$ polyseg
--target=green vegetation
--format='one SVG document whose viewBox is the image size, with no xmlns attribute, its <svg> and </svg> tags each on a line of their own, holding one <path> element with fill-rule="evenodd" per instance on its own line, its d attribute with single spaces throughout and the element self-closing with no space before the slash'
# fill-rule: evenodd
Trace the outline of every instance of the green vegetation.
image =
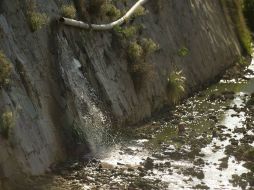
<svg viewBox="0 0 254 190">
<path fill-rule="evenodd" d="M 132 17 L 133 18 L 134 18 L 145 15 L 146 14 L 146 10 L 143 6 L 139 6 L 135 12 L 134 13 Z"/>
<path fill-rule="evenodd" d="M 246 68 L 249 64 L 249 62 L 246 57 L 240 56 L 238 62 L 237 62 L 241 68 Z"/>
<path fill-rule="evenodd" d="M 182 71 L 179 71 L 175 70 L 169 74 L 167 82 L 167 90 L 169 101 L 174 104 L 178 103 L 180 99 L 184 96 L 185 92 L 185 80 L 186 80 L 184 76 L 182 75 Z"/>
<path fill-rule="evenodd" d="M 122 37 L 126 39 L 129 39 L 135 37 L 139 29 L 138 26 L 134 25 L 135 26 L 130 26 L 125 28 L 119 27 L 121 26 L 116 26 L 114 29 L 115 32 Z"/>
<path fill-rule="evenodd" d="M 135 86 L 139 88 L 141 87 L 142 82 L 146 81 L 153 78 L 153 74 L 154 74 L 153 70 L 153 66 L 146 61 L 147 57 L 150 55 L 157 49 L 158 45 L 157 45 L 150 39 L 144 39 L 140 42 L 135 41 L 130 43 L 128 47 L 127 53 L 129 60 L 129 64 L 130 72 L 132 76 L 134 83 Z"/>
<path fill-rule="evenodd" d="M 116 19 L 120 17 L 121 16 L 121 12 L 120 10 L 116 8 L 116 6 L 111 3 L 104 3 L 104 5 L 102 7 L 102 14 L 110 18 L 111 19 Z"/>
<path fill-rule="evenodd" d="M 14 117 L 12 112 L 8 111 L 4 112 L 1 116 L 0 123 L 0 133 L 4 138 L 8 139 L 9 135 L 9 132 L 14 123 Z"/>
<path fill-rule="evenodd" d="M 9 84 L 10 80 L 11 71 L 12 69 L 11 64 L 7 57 L 5 56 L 3 52 L 0 51 L 0 89 L 4 87 Z"/>
<path fill-rule="evenodd" d="M 26 1 L 27 5 L 27 17 L 30 27 L 31 31 L 33 32 L 40 29 L 45 25 L 48 23 L 48 16 L 44 13 L 40 13 L 36 11 L 36 5 L 34 1 L 35 0 L 28 0 Z"/>
<path fill-rule="evenodd" d="M 142 5 L 135 11 L 134 15 L 125 23 L 130 26 L 123 27 L 119 26 L 114 27 L 114 31 L 115 37 L 120 38 L 117 40 L 124 49 L 126 49 L 126 53 L 128 60 L 128 68 L 134 83 L 135 88 L 138 89 L 140 88 L 142 83 L 153 78 L 154 76 L 154 68 L 152 64 L 149 64 L 148 59 L 149 56 L 159 49 L 159 45 L 155 43 L 152 39 L 148 38 L 142 38 L 138 36 L 142 33 L 143 25 L 130 25 L 130 20 L 133 21 L 136 17 L 141 16 L 146 14 L 146 10 Z M 122 11 L 122 15 L 126 12 Z"/>
<path fill-rule="evenodd" d="M 61 8 L 61 12 L 62 16 L 73 19 L 76 17 L 76 10 L 74 6 L 72 5 L 63 5 Z"/>
<path fill-rule="evenodd" d="M 136 62 L 141 62 L 143 57 L 143 53 L 144 54 L 142 46 L 137 43 L 137 41 L 133 41 L 135 42 L 131 42 L 129 46 L 127 51 L 129 59 L 133 62 L 138 63 Z"/>
<path fill-rule="evenodd" d="M 122 31 L 122 33 L 126 39 L 132 38 L 137 34 L 138 30 L 139 30 L 137 26 L 131 26 L 124 28 Z"/>
<path fill-rule="evenodd" d="M 247 23 L 251 30 L 254 31 L 254 18 L 253 20 L 254 16 L 254 0 L 244 0 L 243 3 L 244 3 L 243 10 Z"/>
<path fill-rule="evenodd" d="M 252 53 L 252 48 L 251 44 L 252 40 L 250 32 L 245 21 L 245 18 L 243 12 L 243 0 L 221 0 L 221 3 L 226 15 L 229 15 L 229 17 L 227 17 L 233 24 L 234 22 L 236 32 L 244 50 L 248 55 L 251 55 Z"/>
<path fill-rule="evenodd" d="M 46 14 L 44 13 L 39 13 L 33 12 L 31 13 L 30 13 L 29 17 L 30 27 L 33 32 L 40 29 L 45 25 L 47 24 L 48 20 L 48 18 Z"/>
<path fill-rule="evenodd" d="M 189 49 L 185 47 L 183 47 L 178 50 L 178 54 L 180 57 L 184 57 L 188 55 L 189 55 Z"/>
<path fill-rule="evenodd" d="M 145 56 L 149 56 L 150 55 L 159 49 L 159 45 L 155 43 L 152 39 L 148 38 L 150 39 L 144 38 L 141 42 Z"/>
<path fill-rule="evenodd" d="M 108 19 L 113 20 L 118 18 L 121 16 L 121 12 L 115 5 L 115 1 L 111 0 L 94 0 L 88 1 L 86 4 L 84 0 L 76 0 L 76 2 L 75 4 L 80 16 L 85 20 L 88 21 L 94 21 L 100 18 L 101 19 L 103 20 Z"/>
<path fill-rule="evenodd" d="M 136 63 L 141 62 L 145 62 L 146 58 L 153 53 L 159 49 L 159 45 L 155 43 L 152 39 L 143 38 L 140 42 L 135 41 L 130 43 L 128 47 L 127 54 L 128 52 L 128 57 L 130 60 L 131 61 Z"/>
</svg>

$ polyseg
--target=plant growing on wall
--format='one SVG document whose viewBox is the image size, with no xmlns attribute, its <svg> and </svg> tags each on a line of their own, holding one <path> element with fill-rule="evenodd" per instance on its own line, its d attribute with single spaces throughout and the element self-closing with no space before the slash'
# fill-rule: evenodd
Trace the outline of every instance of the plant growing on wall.
<svg viewBox="0 0 254 190">
<path fill-rule="evenodd" d="M 36 5 L 34 1 L 35 0 L 28 0 L 26 1 L 27 5 L 27 20 L 28 20 L 31 31 L 34 32 L 37 30 L 41 29 L 42 27 L 48 23 L 48 17 L 45 13 L 41 13 L 36 11 Z"/>
<path fill-rule="evenodd" d="M 89 19 L 86 18 L 86 20 L 90 20 L 90 18 L 94 19 L 107 17 L 112 20 L 113 19 L 119 18 L 121 15 L 121 11 L 114 5 L 114 1 L 110 0 L 90 0 L 85 3 L 85 1 L 83 0 L 77 0 L 77 1 L 76 5 L 79 11 L 81 11 L 81 15 L 86 16 L 84 17 L 89 17 Z"/>
<path fill-rule="evenodd" d="M 178 50 L 178 54 L 180 57 L 184 57 L 188 55 L 189 55 L 189 49 L 185 47 L 183 47 Z"/>
<path fill-rule="evenodd" d="M 11 128 L 14 124 L 14 117 L 12 112 L 11 111 L 7 111 L 3 113 L 0 118 L 0 133 L 4 138 L 8 139 L 9 135 L 9 132 Z"/>
<path fill-rule="evenodd" d="M 240 56 L 238 60 L 238 64 L 243 68 L 246 68 L 249 64 L 249 62 L 246 57 L 242 56 Z"/>
<path fill-rule="evenodd" d="M 125 23 L 128 23 L 129 19 L 133 20 L 133 17 L 143 15 L 143 11 L 139 11 L 142 10 L 146 10 L 141 6 L 144 4 L 149 1 L 147 0 L 139 0 L 120 18 L 117 20 L 107 24 L 95 24 L 80 22 L 82 21 L 71 20 L 67 18 L 61 17 L 59 21 L 67 25 L 78 27 L 84 29 L 103 30 L 110 30 L 115 28 L 113 27 L 119 26 Z M 85 9 L 83 8 L 79 8 L 79 10 L 85 12 L 83 11 L 88 10 L 87 12 L 92 16 L 90 21 L 91 21 L 96 18 L 94 17 L 97 16 L 106 16 L 101 14 L 102 12 L 103 14 L 102 8 L 105 3 L 112 3 L 115 1 L 96 0 L 92 0 L 94 1 L 88 1 L 90 2 L 88 6 L 89 7 Z M 116 9 L 113 8 L 109 9 L 109 15 L 112 15 L 112 9 L 114 13 Z M 79 4 L 84 5 L 83 1 L 79 0 L 81 1 L 78 1 Z M 80 14 L 85 16 L 85 13 Z M 100 10 L 98 11 L 92 11 L 94 10 Z M 77 7 L 77 2 L 76 5 Z"/>
<path fill-rule="evenodd" d="M 139 6 L 136 10 L 132 16 L 133 20 L 134 19 L 137 17 L 144 16 L 146 14 L 146 10 L 143 6 Z"/>
<path fill-rule="evenodd" d="M 61 12 L 63 16 L 69 18 L 74 19 L 76 16 L 76 10 L 74 6 L 72 5 L 63 5 L 61 8 Z"/>
<path fill-rule="evenodd" d="M 0 89 L 8 85 L 10 81 L 11 70 L 12 70 L 11 64 L 7 57 L 5 56 L 3 52 L 0 51 Z"/>
<path fill-rule="evenodd" d="M 167 93 L 169 101 L 174 104 L 178 103 L 180 99 L 184 96 L 185 92 L 185 84 L 186 78 L 183 76 L 182 71 L 173 70 L 169 75 L 167 81 Z"/>
<path fill-rule="evenodd" d="M 135 63 L 142 62 L 144 53 L 143 49 L 141 45 L 136 42 L 138 41 L 133 41 L 135 42 L 132 42 L 129 44 L 127 52 L 128 56 L 128 57 L 130 61 Z"/>
<path fill-rule="evenodd" d="M 29 15 L 29 17 L 30 27 L 33 32 L 40 29 L 45 25 L 46 25 L 48 21 L 47 22 L 48 18 L 47 15 L 44 13 L 31 12 Z"/>
<path fill-rule="evenodd" d="M 99 30 L 109 30 L 113 29 L 114 32 L 117 33 L 117 37 L 121 36 L 121 41 L 123 48 L 127 48 L 127 55 L 129 62 L 129 70 L 132 76 L 134 83 L 134 85 L 143 81 L 149 77 L 152 72 L 153 68 L 147 61 L 147 57 L 160 48 L 152 39 L 148 39 L 144 38 L 140 40 L 136 35 L 141 33 L 141 27 L 137 26 L 130 26 L 125 28 L 121 28 L 121 24 L 133 24 L 133 18 L 144 15 L 147 12 L 143 6 L 148 0 L 138 0 L 122 17 L 115 21 L 107 24 L 94 24 L 77 21 L 62 17 L 59 21 L 67 25 L 74 26 L 84 29 Z M 120 16 L 120 11 L 113 5 L 114 1 L 98 0 L 89 1 L 88 9 L 88 13 L 92 13 L 98 16 L 102 16 L 103 12 L 107 17 L 112 18 Z M 79 4 L 84 1 L 78 0 Z M 84 3 L 81 4 L 84 5 Z"/>
<path fill-rule="evenodd" d="M 144 56 L 146 57 L 152 54 L 156 51 L 159 50 L 159 45 L 157 44 L 150 38 L 146 39 L 148 38 L 144 38 L 141 40 L 142 48 L 143 46 Z"/>
<path fill-rule="evenodd" d="M 112 20 L 115 19 L 119 18 L 121 16 L 121 12 L 114 4 L 110 3 L 105 3 L 102 7 L 102 15 L 104 15 L 108 17 L 108 18 Z"/>
<path fill-rule="evenodd" d="M 153 41 L 154 40 L 144 38 L 140 41 L 135 41 L 130 43 L 128 47 L 127 54 L 128 55 L 130 72 L 133 78 L 134 84 L 136 87 L 140 88 L 142 83 L 143 82 L 148 80 L 146 79 L 151 79 L 153 75 L 153 66 L 147 62 L 146 58 L 157 50 L 159 46 Z"/>
</svg>

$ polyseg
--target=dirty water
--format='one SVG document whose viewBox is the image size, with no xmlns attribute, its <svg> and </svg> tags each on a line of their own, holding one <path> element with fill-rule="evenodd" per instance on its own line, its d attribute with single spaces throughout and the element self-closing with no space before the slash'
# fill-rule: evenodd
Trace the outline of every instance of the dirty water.
<svg viewBox="0 0 254 190">
<path fill-rule="evenodd" d="M 30 179 L 32 189 L 78 189 L 82 190 L 89 189 L 196 189 L 216 189 L 221 190 L 254 189 L 254 98 L 253 94 L 254 90 L 254 60 L 246 71 L 244 77 L 235 79 L 223 79 L 218 83 L 188 99 L 174 109 L 166 111 L 153 118 L 153 120 L 138 128 L 125 130 L 123 135 L 117 135 L 118 142 L 90 160 L 79 162 L 71 162 L 54 171 L 54 175 L 43 176 Z"/>
</svg>

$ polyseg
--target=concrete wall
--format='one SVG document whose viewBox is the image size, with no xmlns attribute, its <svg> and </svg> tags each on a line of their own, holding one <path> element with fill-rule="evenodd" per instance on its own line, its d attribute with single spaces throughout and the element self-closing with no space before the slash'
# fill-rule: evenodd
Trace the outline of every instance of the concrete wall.
<svg viewBox="0 0 254 190">
<path fill-rule="evenodd" d="M 21 172 L 32 174 L 40 174 L 46 171 L 51 164 L 66 157 L 67 145 L 78 144 L 73 141 L 73 134 L 65 134 L 66 129 L 80 128 L 86 135 L 86 139 L 90 144 L 93 150 L 98 150 L 105 127 L 115 123 L 123 125 L 135 123 L 150 116 L 152 112 L 158 110 L 167 104 L 167 98 L 166 89 L 168 73 L 175 67 L 182 69 L 187 81 L 188 92 L 191 92 L 212 81 L 234 62 L 240 54 L 240 46 L 232 27 L 227 21 L 218 0 L 162 0 L 163 7 L 157 13 L 153 0 L 146 5 L 150 13 L 134 22 L 144 24 L 146 28 L 143 32 L 142 36 L 151 38 L 159 44 L 161 49 L 149 58 L 149 63 L 154 66 L 154 79 L 148 82 L 139 90 L 135 90 L 133 81 L 128 71 L 128 63 L 126 58 L 125 49 L 121 49 L 111 32 L 101 32 L 83 31 L 69 27 L 61 26 L 54 22 L 43 28 L 34 32 L 30 31 L 26 16 L 27 11 L 23 1 L 11 0 L 1 0 L 0 5 L 0 47 L 13 64 L 13 70 L 10 88 L 0 90 L 0 113 L 10 109 L 15 114 L 15 126 L 10 130 L 11 134 L 8 140 L 0 137 L 0 173 L 2 177 L 8 177 Z M 37 11 L 46 13 L 51 18 L 59 15 L 61 3 L 56 0 L 37 0 Z M 183 47 L 187 47 L 190 51 L 189 55 L 184 57 L 178 56 L 178 50 Z"/>
</svg>

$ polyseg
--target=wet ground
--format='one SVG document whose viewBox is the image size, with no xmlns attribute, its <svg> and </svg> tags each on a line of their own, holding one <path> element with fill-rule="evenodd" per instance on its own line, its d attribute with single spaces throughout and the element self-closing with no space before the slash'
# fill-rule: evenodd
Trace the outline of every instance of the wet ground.
<svg viewBox="0 0 254 190">
<path fill-rule="evenodd" d="M 244 71 L 245 74 L 234 79 L 227 75 L 219 83 L 214 85 L 190 98 L 174 109 L 165 111 L 148 123 L 136 129 L 128 129 L 124 131 L 124 135 L 118 135 L 113 138 L 121 141 L 107 149 L 98 156 L 89 160 L 82 162 L 72 162 L 64 164 L 55 169 L 54 174 L 42 177 L 37 177 L 31 180 L 31 184 L 30 189 L 78 189 L 82 190 L 89 189 L 142 189 L 146 190 L 151 189 L 226 189 L 230 190 L 239 189 L 254 189 L 254 87 L 254 61 L 248 69 Z"/>
</svg>

